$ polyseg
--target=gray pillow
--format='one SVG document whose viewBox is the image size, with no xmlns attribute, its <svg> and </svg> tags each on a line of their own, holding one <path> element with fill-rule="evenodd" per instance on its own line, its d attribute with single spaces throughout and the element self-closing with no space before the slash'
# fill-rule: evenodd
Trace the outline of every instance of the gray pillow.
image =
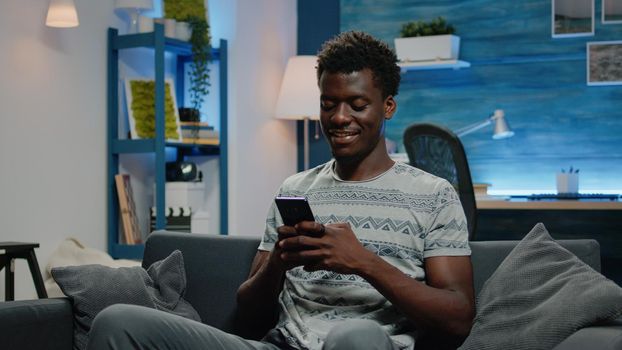
<svg viewBox="0 0 622 350">
<path fill-rule="evenodd" d="M 477 311 L 471 333 L 459 349 L 550 349 L 581 328 L 600 322 L 615 319 L 622 313 L 622 288 L 593 269 L 552 239 L 543 224 L 538 223 L 510 253 L 484 285 L 477 299 Z"/>
<path fill-rule="evenodd" d="M 88 265 L 61 267 L 51 269 L 51 274 L 62 290 L 72 301 L 74 318 L 74 349 L 85 349 L 88 339 L 88 334 L 95 316 L 106 307 L 115 304 L 133 304 L 165 311 L 195 320 L 200 322 L 200 317 L 196 311 L 183 297 L 186 286 L 186 280 L 183 257 L 180 251 L 176 250 L 165 259 L 155 262 L 146 270 L 139 266 L 115 268 L 99 265 Z"/>
</svg>

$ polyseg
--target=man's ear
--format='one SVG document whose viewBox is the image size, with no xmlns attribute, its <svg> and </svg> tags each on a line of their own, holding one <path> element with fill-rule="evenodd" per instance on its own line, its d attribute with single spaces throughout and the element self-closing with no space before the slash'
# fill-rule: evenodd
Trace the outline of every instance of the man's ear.
<svg viewBox="0 0 622 350">
<path fill-rule="evenodd" d="M 393 116 L 397 108 L 397 104 L 392 95 L 390 95 L 385 99 L 384 104 L 385 120 L 390 120 Z"/>
</svg>

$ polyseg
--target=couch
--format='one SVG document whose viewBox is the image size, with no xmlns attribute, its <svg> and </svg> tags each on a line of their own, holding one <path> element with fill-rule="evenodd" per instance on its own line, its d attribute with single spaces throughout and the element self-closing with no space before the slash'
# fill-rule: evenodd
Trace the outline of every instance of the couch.
<svg viewBox="0 0 622 350">
<path fill-rule="evenodd" d="M 197 235 L 164 231 L 157 231 L 150 235 L 145 248 L 143 267 L 147 267 L 152 263 L 168 256 L 173 250 L 178 249 L 183 253 L 187 278 L 187 289 L 185 297 L 197 310 L 203 322 L 230 332 L 237 332 L 235 313 L 235 295 L 238 287 L 246 278 L 259 242 L 259 237 L 218 236 L 214 235 Z M 0 302 L 0 349 L 71 349 L 73 336 L 72 308 L 70 301 L 65 298 Z M 607 324 L 581 329 L 559 344 L 555 349 L 622 349 L 622 318 Z M 517 243 L 517 241 L 471 241 L 474 284 L 476 295 L 491 274 Z M 596 240 L 562 240 L 558 242 L 596 270 L 600 270 L 600 248 Z"/>
</svg>

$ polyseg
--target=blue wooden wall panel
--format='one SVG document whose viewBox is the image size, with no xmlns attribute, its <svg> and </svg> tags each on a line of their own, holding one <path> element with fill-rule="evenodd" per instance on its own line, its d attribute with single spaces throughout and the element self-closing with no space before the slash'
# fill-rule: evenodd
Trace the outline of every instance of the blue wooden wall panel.
<svg viewBox="0 0 622 350">
<path fill-rule="evenodd" d="M 504 109 L 509 123 L 516 133 L 513 138 L 495 141 L 490 138 L 492 127 L 462 137 L 475 182 L 493 183 L 493 190 L 502 191 L 520 190 L 553 191 L 555 187 L 555 172 L 571 165 L 581 169 L 580 191 L 622 191 L 622 86 L 587 87 L 586 82 L 586 41 L 622 40 L 622 25 L 601 25 L 600 1 L 596 1 L 595 37 L 551 39 L 551 0 L 468 0 L 415 1 L 401 0 L 341 0 L 341 30 L 364 30 L 393 46 L 393 38 L 397 38 L 402 22 L 443 16 L 456 27 L 461 39 L 461 59 L 471 62 L 471 69 L 414 71 L 403 74 L 396 116 L 387 125 L 387 136 L 401 144 L 403 130 L 411 123 L 425 121 L 443 124 L 454 130 L 482 119 L 498 108 Z"/>
</svg>

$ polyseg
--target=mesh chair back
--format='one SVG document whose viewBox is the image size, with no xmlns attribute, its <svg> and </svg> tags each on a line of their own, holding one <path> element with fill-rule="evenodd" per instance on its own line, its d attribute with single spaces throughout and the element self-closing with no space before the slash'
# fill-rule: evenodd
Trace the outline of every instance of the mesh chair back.
<svg viewBox="0 0 622 350">
<path fill-rule="evenodd" d="M 409 126 L 404 133 L 404 145 L 411 165 L 427 172 L 445 179 L 453 185 L 459 195 L 467 220 L 469 236 L 469 240 L 473 240 L 475 234 L 477 214 L 475 199 L 471 176 L 464 148 L 459 138 L 450 130 L 441 126 L 427 123 L 417 123 Z"/>
</svg>

